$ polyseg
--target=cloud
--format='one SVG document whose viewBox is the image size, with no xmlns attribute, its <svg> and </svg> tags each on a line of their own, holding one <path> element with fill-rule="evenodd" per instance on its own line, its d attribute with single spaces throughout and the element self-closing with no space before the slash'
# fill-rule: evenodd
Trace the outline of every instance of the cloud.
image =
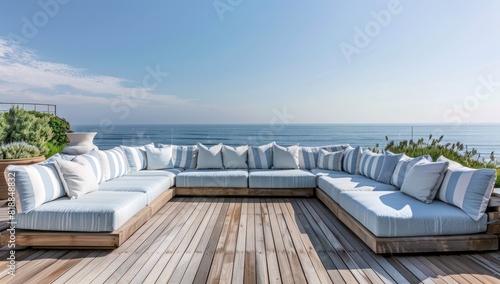
<svg viewBox="0 0 500 284">
<path fill-rule="evenodd" d="M 133 87 L 127 87 L 135 83 L 122 78 L 91 74 L 87 70 L 65 64 L 45 61 L 40 58 L 36 52 L 17 43 L 0 37 L 0 91 L 3 99 L 15 102 L 21 101 L 58 103 L 65 104 L 93 103 L 100 104 L 108 104 L 114 99 L 123 97 L 138 101 L 143 104 L 165 103 L 182 105 L 192 102 L 175 96 L 154 93 L 154 89 L 141 86 Z M 63 88 L 67 85 L 71 88 Z"/>
</svg>

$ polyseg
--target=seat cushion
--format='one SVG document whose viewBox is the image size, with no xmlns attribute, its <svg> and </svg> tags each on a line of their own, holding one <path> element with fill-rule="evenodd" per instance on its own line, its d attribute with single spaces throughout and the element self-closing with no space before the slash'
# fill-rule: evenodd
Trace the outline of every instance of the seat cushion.
<svg viewBox="0 0 500 284">
<path fill-rule="evenodd" d="M 241 188 L 248 187 L 248 170 L 244 169 L 211 170 L 197 170 L 189 169 L 177 175 L 176 180 L 176 187 L 216 187 Z"/>
<path fill-rule="evenodd" d="M 171 177 L 166 175 L 150 176 L 145 175 L 141 176 L 133 175 L 127 175 L 122 177 L 114 179 L 99 185 L 99 191 L 128 192 L 139 192 L 147 194 L 147 204 L 150 204 L 154 200 L 161 194 L 173 186 Z"/>
<path fill-rule="evenodd" d="M 134 215 L 147 206 L 147 197 L 144 193 L 134 192 L 109 192 L 96 191 L 72 200 L 67 197 L 63 197 L 53 201 L 43 204 L 32 211 L 28 213 L 17 214 L 17 228 L 22 229 L 54 231 L 102 232 L 109 232 L 118 229 Z"/>
<path fill-rule="evenodd" d="M 382 183 L 360 175 L 352 175 L 344 172 L 323 170 L 323 171 L 315 170 L 314 173 L 318 175 L 318 179 L 317 183 L 319 188 L 321 189 L 335 201 L 339 203 L 339 194 L 344 191 L 394 191 L 399 190 L 394 186 Z"/>
<path fill-rule="evenodd" d="M 426 204 L 403 193 L 398 191 L 394 192 L 374 191 L 370 192 L 347 192 L 345 191 L 340 194 L 339 201 L 340 206 L 369 230 L 377 237 L 433 236 L 442 235 L 472 234 L 486 231 L 486 225 L 487 219 L 485 215 L 479 221 L 475 221 L 464 212 L 456 207 L 440 201 L 436 200 L 430 204 Z"/>
<path fill-rule="evenodd" d="M 272 169 L 267 170 L 265 169 L 251 169 L 249 175 L 249 187 L 252 188 L 312 188 L 316 187 L 315 175 L 310 172 L 311 171 L 300 169 L 292 169 L 288 170 Z"/>
<path fill-rule="evenodd" d="M 145 170 L 131 173 L 126 176 L 134 177 L 138 177 L 159 176 L 166 176 L 171 178 L 171 182 L 172 186 L 175 186 L 175 179 L 177 175 L 183 171 L 185 170 L 181 168 L 173 168 L 175 169 L 171 169 L 151 170 Z"/>
</svg>

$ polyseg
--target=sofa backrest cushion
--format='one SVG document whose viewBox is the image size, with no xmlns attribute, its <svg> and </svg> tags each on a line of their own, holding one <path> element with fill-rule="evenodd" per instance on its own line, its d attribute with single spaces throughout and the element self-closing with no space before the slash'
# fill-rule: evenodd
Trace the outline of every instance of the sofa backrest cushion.
<svg viewBox="0 0 500 284">
<path fill-rule="evenodd" d="M 223 144 L 222 151 L 222 155 L 224 168 L 229 169 L 248 169 L 248 151 L 249 147 L 246 145 L 235 147 L 228 146 Z"/>
<path fill-rule="evenodd" d="M 272 147 L 276 142 L 274 142 L 260 146 L 251 146 L 248 151 L 248 161 L 250 169 L 267 169 L 271 168 L 273 164 Z"/>
<path fill-rule="evenodd" d="M 448 162 L 430 162 L 424 158 L 413 166 L 405 177 L 400 191 L 425 203 L 431 203 L 434 199 L 438 190 L 440 187 L 449 164 Z"/>
<path fill-rule="evenodd" d="M 399 161 L 396 166 L 393 172 L 391 179 L 391 184 L 398 187 L 400 189 L 402 185 L 405 177 L 409 171 L 415 164 L 424 159 L 431 161 L 431 158 L 428 156 L 422 156 L 414 158 L 411 158 L 405 155 L 403 155 L 403 156 Z"/>
<path fill-rule="evenodd" d="M 343 151 L 330 152 L 323 149 L 320 149 L 318 155 L 317 168 L 322 169 L 337 171 L 342 171 L 342 163 L 343 155 L 344 155 Z"/>
<path fill-rule="evenodd" d="M 17 192 L 16 203 L 17 213 L 27 213 L 44 203 L 66 196 L 66 194 L 58 174 L 56 167 L 54 163 L 43 163 L 26 166 L 17 166 L 11 165 L 6 168 L 5 177 L 8 184 L 14 183 Z"/>
<path fill-rule="evenodd" d="M 390 184 L 391 179 L 393 175 L 395 169 L 399 161 L 403 158 L 404 154 L 394 154 L 389 152 L 385 152 L 381 170 L 376 180 L 383 183 Z"/>
<path fill-rule="evenodd" d="M 130 169 L 131 172 L 135 172 L 146 169 L 147 167 L 147 157 L 146 153 L 145 146 L 120 146 L 123 150 L 126 156 Z M 155 146 L 152 143 L 147 146 Z"/>
<path fill-rule="evenodd" d="M 222 156 L 222 144 L 218 144 L 213 146 L 209 148 L 199 142 L 197 145 L 198 150 L 197 165 L 197 169 L 224 169 L 223 163 Z"/>
<path fill-rule="evenodd" d="M 318 152 L 320 148 L 321 147 L 314 147 L 300 146 L 299 149 L 299 168 L 302 169 L 307 169 L 309 170 L 314 169 L 318 166 L 316 164 L 318 157 Z"/>
<path fill-rule="evenodd" d="M 362 152 L 359 167 L 359 173 L 362 175 L 375 180 L 378 178 L 381 172 L 385 156 L 382 154 L 377 154 L 367 149 Z"/>
<path fill-rule="evenodd" d="M 86 159 L 74 159 L 73 161 L 69 161 L 61 159 L 56 159 L 55 164 L 62 184 L 66 193 L 71 199 L 75 199 L 88 193 L 98 190 L 99 186 L 91 165 Z"/>
<path fill-rule="evenodd" d="M 449 160 L 444 157 L 440 157 L 437 161 L 448 161 L 450 165 L 446 173 L 444 180 L 438 193 L 437 198 L 442 201 L 459 207 L 473 219 L 477 221 L 484 215 L 493 189 L 496 178 L 496 171 L 493 169 L 473 169 L 465 167 L 453 161 Z"/>
<path fill-rule="evenodd" d="M 104 171 L 102 167 L 102 163 L 98 153 L 96 150 L 93 150 L 86 154 L 76 156 L 73 160 L 73 161 L 81 163 L 83 163 L 82 160 L 86 160 L 92 168 L 94 174 L 98 183 L 99 184 L 106 181 L 106 179 Z"/>
<path fill-rule="evenodd" d="M 145 148 L 147 159 L 147 170 L 154 170 L 165 169 L 174 167 L 174 163 L 172 157 L 172 146 L 166 146 L 161 148 L 157 148 L 152 145 L 146 145 Z"/>
<path fill-rule="evenodd" d="M 123 176 L 130 172 L 129 167 L 127 160 L 123 151 L 120 147 L 116 147 L 112 149 L 102 151 L 98 150 L 99 155 L 101 159 L 101 164 L 107 180 L 109 180 Z"/>
<path fill-rule="evenodd" d="M 349 146 L 348 144 L 344 145 L 338 144 L 336 144 L 334 145 L 320 146 L 317 148 L 322 149 L 323 149 L 329 152 L 335 152 L 344 150 L 348 148 Z"/>
<path fill-rule="evenodd" d="M 359 145 L 355 148 L 349 146 L 344 150 L 343 169 L 344 171 L 349 173 L 352 174 L 358 174 L 360 173 L 359 169 L 361 156 L 362 156 L 362 149 Z"/>
<path fill-rule="evenodd" d="M 273 164 L 272 169 L 299 169 L 299 146 L 297 145 L 286 147 L 280 146 L 276 144 L 272 145 L 273 156 Z"/>
</svg>

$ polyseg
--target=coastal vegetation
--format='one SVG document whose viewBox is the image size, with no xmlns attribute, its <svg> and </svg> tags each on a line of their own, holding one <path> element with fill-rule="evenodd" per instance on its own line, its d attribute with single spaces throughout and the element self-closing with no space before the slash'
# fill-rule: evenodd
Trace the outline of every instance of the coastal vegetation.
<svg viewBox="0 0 500 284">
<path fill-rule="evenodd" d="M 491 152 L 488 157 L 482 156 L 475 148 L 469 149 L 467 146 L 460 142 L 452 143 L 443 143 L 443 135 L 438 138 L 434 138 L 431 134 L 428 139 L 420 138 L 415 141 L 413 139 L 407 140 L 402 140 L 398 142 L 391 140 L 386 135 L 385 139 L 387 143 L 385 147 L 381 148 L 380 144 L 376 144 L 374 148 L 369 149 L 376 153 L 388 151 L 395 153 L 404 153 L 411 157 L 415 157 L 425 155 L 430 155 L 434 161 L 435 160 L 442 156 L 455 161 L 467 167 L 479 169 L 480 168 L 489 168 L 496 169 L 497 173 L 497 179 L 494 187 L 500 187 L 500 166 L 499 162 L 496 158 L 494 152 Z"/>
</svg>

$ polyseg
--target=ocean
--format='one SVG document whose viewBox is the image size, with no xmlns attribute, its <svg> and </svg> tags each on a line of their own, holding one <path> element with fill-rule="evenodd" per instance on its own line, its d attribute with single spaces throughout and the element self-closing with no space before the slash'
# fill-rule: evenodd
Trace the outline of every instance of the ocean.
<svg viewBox="0 0 500 284">
<path fill-rule="evenodd" d="M 274 141 L 280 145 L 290 145 L 317 146 L 333 144 L 349 144 L 353 146 L 374 147 L 377 143 L 383 148 L 386 144 L 385 137 L 397 141 L 424 138 L 425 142 L 431 134 L 436 138 L 444 134 L 443 143 L 452 142 L 450 143 L 460 142 L 468 146 L 469 151 L 474 147 L 481 155 L 487 159 L 493 150 L 499 159 L 500 155 L 500 125 L 480 124 L 449 125 L 427 124 L 416 125 L 400 124 L 283 124 L 237 125 L 233 124 L 199 125 L 166 125 L 114 125 L 103 127 L 96 125 L 72 125 L 74 132 L 98 132 L 93 142 L 101 149 L 108 149 L 120 145 L 142 145 L 153 142 L 166 144 L 191 145 L 198 142 L 209 145 L 221 143 L 228 145 L 260 145 Z"/>
</svg>

